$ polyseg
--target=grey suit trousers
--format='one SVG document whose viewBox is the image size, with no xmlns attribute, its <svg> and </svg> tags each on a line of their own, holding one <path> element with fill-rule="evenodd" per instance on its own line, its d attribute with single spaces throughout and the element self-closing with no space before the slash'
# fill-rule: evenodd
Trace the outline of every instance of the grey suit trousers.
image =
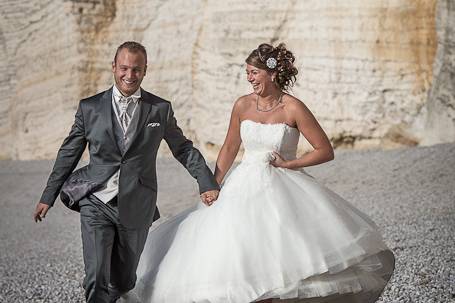
<svg viewBox="0 0 455 303">
<path fill-rule="evenodd" d="M 148 232 L 148 227 L 138 229 L 126 228 L 120 223 L 118 214 L 117 201 L 116 197 L 106 204 L 101 201 L 93 195 L 90 195 L 79 202 L 80 208 L 81 228 L 83 247 L 83 254 L 86 274 L 83 285 L 85 291 L 86 301 L 92 303 L 109 303 L 114 302 L 118 299 L 120 295 L 134 288 L 136 280 L 136 271 L 141 253 L 144 247 Z"/>
</svg>

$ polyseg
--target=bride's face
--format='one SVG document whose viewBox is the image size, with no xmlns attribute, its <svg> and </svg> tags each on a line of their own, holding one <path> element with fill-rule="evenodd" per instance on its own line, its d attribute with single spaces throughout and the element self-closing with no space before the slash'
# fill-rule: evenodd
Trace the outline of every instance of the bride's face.
<svg viewBox="0 0 455 303">
<path fill-rule="evenodd" d="M 246 70 L 247 80 L 252 86 L 254 93 L 258 95 L 262 95 L 272 87 L 274 86 L 274 82 L 272 81 L 272 77 L 273 75 L 263 69 L 261 69 L 249 64 L 247 64 Z"/>
</svg>

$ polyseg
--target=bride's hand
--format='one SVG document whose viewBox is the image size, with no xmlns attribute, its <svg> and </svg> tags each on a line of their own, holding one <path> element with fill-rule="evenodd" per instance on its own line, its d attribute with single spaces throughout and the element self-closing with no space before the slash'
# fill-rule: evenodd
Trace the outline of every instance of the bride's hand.
<svg viewBox="0 0 455 303">
<path fill-rule="evenodd" d="M 219 194 L 219 190 L 211 190 L 205 192 L 200 195 L 201 199 L 202 202 L 208 206 L 211 206 L 217 199 Z"/>
<path fill-rule="evenodd" d="M 271 165 L 275 167 L 287 168 L 286 167 L 286 162 L 282 157 L 281 155 L 275 152 L 272 152 L 273 156 L 271 161 L 270 162 Z M 274 156 L 274 160 L 273 158 Z"/>
</svg>

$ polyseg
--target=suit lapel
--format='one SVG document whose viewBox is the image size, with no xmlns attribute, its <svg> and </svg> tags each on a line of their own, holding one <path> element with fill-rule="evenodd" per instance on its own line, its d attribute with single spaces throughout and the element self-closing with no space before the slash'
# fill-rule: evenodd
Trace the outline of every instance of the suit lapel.
<svg viewBox="0 0 455 303">
<path fill-rule="evenodd" d="M 117 151 L 121 154 L 119 147 L 118 149 L 117 141 L 115 137 L 113 132 L 113 128 L 112 111 L 112 88 L 111 88 L 104 93 L 100 100 L 100 101 L 102 120 L 105 124 L 106 129 L 109 136 L 112 141 L 113 145 L 117 148 Z"/>
<path fill-rule="evenodd" d="M 127 148 L 125 152 L 125 155 L 128 151 L 133 145 L 138 136 L 143 130 L 145 126 L 145 124 L 148 119 L 150 112 L 154 106 L 152 105 L 153 101 L 149 98 L 147 93 L 143 90 L 141 88 L 141 98 L 139 103 L 138 106 L 140 106 L 139 118 L 138 119 L 136 131 L 134 133 L 131 139 L 131 142 Z"/>
</svg>

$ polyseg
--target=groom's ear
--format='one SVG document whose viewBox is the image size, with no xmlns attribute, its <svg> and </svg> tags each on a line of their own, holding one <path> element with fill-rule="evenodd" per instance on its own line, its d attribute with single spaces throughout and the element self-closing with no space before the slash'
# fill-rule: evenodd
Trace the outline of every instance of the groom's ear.
<svg viewBox="0 0 455 303">
<path fill-rule="evenodd" d="M 144 77 L 146 75 L 147 67 L 147 63 L 144 68 Z"/>
<path fill-rule="evenodd" d="M 112 72 L 115 72 L 115 68 L 116 64 L 115 66 L 115 61 L 112 61 L 111 66 L 112 64 Z"/>
</svg>

